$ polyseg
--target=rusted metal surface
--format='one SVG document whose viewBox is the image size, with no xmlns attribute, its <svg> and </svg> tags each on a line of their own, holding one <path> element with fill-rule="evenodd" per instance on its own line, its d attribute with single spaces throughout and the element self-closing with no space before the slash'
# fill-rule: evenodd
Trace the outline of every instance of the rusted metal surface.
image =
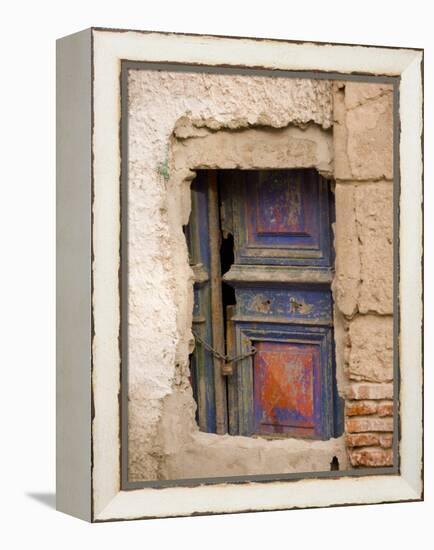
<svg viewBox="0 0 434 550">
<path fill-rule="evenodd" d="M 231 374 L 233 369 L 233 365 L 240 361 L 244 359 L 252 356 L 256 353 L 256 349 L 252 347 L 248 352 L 232 356 L 227 354 L 225 355 L 213 348 L 211 344 L 201 337 L 199 333 L 193 330 L 193 334 L 195 338 L 197 344 L 201 346 L 207 351 L 211 353 L 213 357 L 223 362 L 221 370 L 223 376 L 227 376 Z"/>
</svg>

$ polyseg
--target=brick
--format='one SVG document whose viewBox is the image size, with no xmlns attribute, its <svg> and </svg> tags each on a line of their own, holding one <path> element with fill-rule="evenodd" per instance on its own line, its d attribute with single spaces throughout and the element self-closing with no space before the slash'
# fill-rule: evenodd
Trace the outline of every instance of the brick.
<svg viewBox="0 0 434 550">
<path fill-rule="evenodd" d="M 386 417 L 393 416 L 393 402 L 386 402 L 378 404 L 377 411 L 378 416 L 382 417 Z"/>
<path fill-rule="evenodd" d="M 360 447 L 375 446 L 385 448 L 391 448 L 393 443 L 393 434 L 385 433 L 357 433 L 355 434 L 347 434 L 345 439 L 347 446 L 352 448 L 356 447 Z"/>
<path fill-rule="evenodd" d="M 346 434 L 346 443 L 348 447 L 355 447 L 376 446 L 380 446 L 380 437 L 378 434 L 370 433 L 362 433 L 358 434 Z"/>
<path fill-rule="evenodd" d="M 385 448 L 389 448 L 392 447 L 393 441 L 393 434 L 383 434 L 381 435 L 380 436 L 380 443 L 381 447 Z"/>
<path fill-rule="evenodd" d="M 362 466 L 372 467 L 393 466 L 393 454 L 392 450 L 372 449 L 360 449 L 362 450 L 350 451 L 349 453 L 350 461 L 353 466 Z"/>
<path fill-rule="evenodd" d="M 347 401 L 345 405 L 345 412 L 346 416 L 358 416 L 371 415 L 377 413 L 377 403 L 374 401 Z"/>
<path fill-rule="evenodd" d="M 393 434 L 381 434 L 380 437 L 380 445 L 385 449 L 389 449 L 393 444 Z"/>
<path fill-rule="evenodd" d="M 357 399 L 355 400 L 370 399 L 378 400 L 385 399 L 393 399 L 393 384 L 389 383 L 381 384 L 354 383 L 347 387 L 344 393 L 347 399 Z"/>
<path fill-rule="evenodd" d="M 346 431 L 350 433 L 371 432 L 393 432 L 393 418 L 367 418 L 351 418 L 346 420 Z"/>
</svg>

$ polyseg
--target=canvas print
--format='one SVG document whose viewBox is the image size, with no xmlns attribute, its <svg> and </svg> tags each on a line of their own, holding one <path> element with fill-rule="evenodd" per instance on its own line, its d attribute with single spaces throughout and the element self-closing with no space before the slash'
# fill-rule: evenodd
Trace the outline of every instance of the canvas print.
<svg viewBox="0 0 434 550">
<path fill-rule="evenodd" d="M 423 50 L 415 49 L 93 28 L 60 39 L 57 44 L 57 246 L 56 503 L 58 510 L 94 522 L 423 500 L 423 274 Z"/>
<path fill-rule="evenodd" d="M 397 290 L 394 267 L 397 261 L 396 216 L 398 151 L 396 127 L 397 83 L 387 77 L 329 78 L 323 75 L 297 76 L 284 72 L 122 62 L 121 121 L 122 172 L 121 253 L 122 484 L 125 489 L 181 483 L 282 479 L 294 477 L 359 475 L 396 472 L 399 461 L 397 449 Z"/>
</svg>

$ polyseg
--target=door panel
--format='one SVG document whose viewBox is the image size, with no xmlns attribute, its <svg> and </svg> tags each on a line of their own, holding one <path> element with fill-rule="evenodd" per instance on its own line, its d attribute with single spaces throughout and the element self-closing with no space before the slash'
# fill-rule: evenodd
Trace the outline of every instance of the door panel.
<svg viewBox="0 0 434 550">
<path fill-rule="evenodd" d="M 320 350 L 318 345 L 264 341 L 256 344 L 256 354 L 253 361 L 254 375 L 254 409 L 255 425 L 254 430 L 255 434 L 282 433 L 293 433 L 306 430 L 306 434 L 312 434 L 319 422 L 320 404 Z"/>
<path fill-rule="evenodd" d="M 233 224 L 235 236 L 235 263 L 243 264 L 328 266 L 330 261 L 329 200 L 326 181 L 314 170 L 271 170 L 267 171 L 245 171 L 240 178 L 235 193 L 232 185 L 229 195 L 232 200 Z"/>
<path fill-rule="evenodd" d="M 251 323 L 245 322 L 234 322 L 235 339 L 238 352 L 242 353 L 254 346 L 256 353 L 252 359 L 248 358 L 238 363 L 234 370 L 234 374 L 228 382 L 236 399 L 230 403 L 228 407 L 236 409 L 235 421 L 231 416 L 230 434 L 279 436 L 327 439 L 333 435 L 332 345 L 332 328 L 286 324 Z"/>
<path fill-rule="evenodd" d="M 236 287 L 236 299 L 237 303 L 236 314 L 238 319 L 258 320 L 272 322 L 285 322 L 324 325 L 332 325 L 332 299 L 330 290 L 320 285 L 309 286 L 305 285 L 251 285 Z"/>
</svg>

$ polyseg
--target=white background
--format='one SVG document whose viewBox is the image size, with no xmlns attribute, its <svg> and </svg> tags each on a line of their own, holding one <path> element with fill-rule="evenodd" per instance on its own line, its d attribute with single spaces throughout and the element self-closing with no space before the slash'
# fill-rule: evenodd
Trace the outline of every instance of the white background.
<svg viewBox="0 0 434 550">
<path fill-rule="evenodd" d="M 1 427 L 0 544 L 2 548 L 124 548 L 131 546 L 165 549 L 173 545 L 180 549 L 275 548 L 329 549 L 432 548 L 434 544 L 433 457 L 433 429 L 434 401 L 432 365 L 433 361 L 433 266 L 432 255 L 434 227 L 433 157 L 434 87 L 433 83 L 434 19 L 429 1 L 394 2 L 363 0 L 358 2 L 329 0 L 273 1 L 180 0 L 134 1 L 36 1 L 4 3 L 1 10 L 1 115 L 0 119 L 1 161 L 0 230 L 1 240 L 1 344 L 0 411 Z M 425 48 L 425 201 L 426 215 L 425 238 L 425 316 L 426 330 L 425 365 L 425 431 L 426 501 L 420 503 L 263 513 L 91 525 L 54 511 L 55 465 L 55 76 L 55 39 L 90 26 L 95 26 L 383 45 Z"/>
</svg>

